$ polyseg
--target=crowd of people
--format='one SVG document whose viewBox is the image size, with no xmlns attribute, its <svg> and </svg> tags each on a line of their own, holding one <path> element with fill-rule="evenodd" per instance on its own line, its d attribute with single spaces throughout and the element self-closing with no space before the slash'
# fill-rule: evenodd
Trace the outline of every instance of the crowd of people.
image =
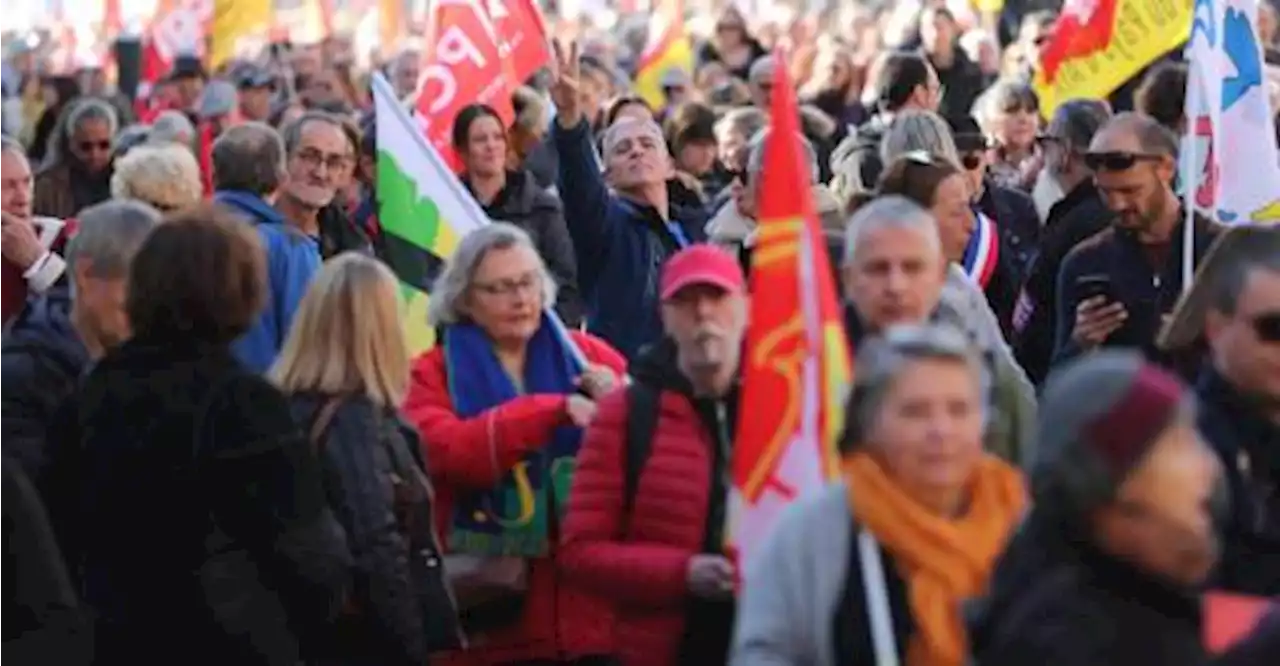
<svg viewBox="0 0 1280 666">
<path fill-rule="evenodd" d="M 1220 665 L 1265 664 L 1280 653 L 1280 608 L 1273 607 L 1232 650 L 1212 655 L 1204 644 L 1203 592 L 1280 597 L 1280 226 L 1224 226 L 1185 210 L 1175 187 L 1187 68 L 1171 54 L 1106 99 L 1068 99 L 1044 118 L 1029 76 L 1056 14 L 1022 2 L 985 26 L 951 2 L 888 3 L 764 26 L 731 6 L 697 45 L 696 71 L 663 75 L 664 106 L 655 109 L 632 89 L 636 35 L 578 27 L 575 41 L 555 41 L 551 65 L 514 93 L 515 121 L 478 102 L 462 109 L 450 129 L 463 184 L 491 220 L 433 263 L 428 318 L 438 342 L 416 358 L 409 353 L 395 245 L 378 219 L 376 114 L 342 41 L 281 49 L 211 72 L 185 55 L 142 104 L 112 90 L 100 69 L 56 76 L 25 51 L 7 61 L 5 89 L 22 108 L 6 115 L 2 173 L 5 645 L 18 664 L 533 665 Z M 803 492 L 752 559 L 729 557 L 725 531 L 759 220 L 774 83 L 795 85 L 811 196 L 831 262 L 856 373 L 844 406 L 840 479 Z M 422 54 L 408 49 L 380 67 L 409 105 L 421 78 Z M 1274 8 L 1263 2 L 1257 33 L 1276 45 Z"/>
</svg>

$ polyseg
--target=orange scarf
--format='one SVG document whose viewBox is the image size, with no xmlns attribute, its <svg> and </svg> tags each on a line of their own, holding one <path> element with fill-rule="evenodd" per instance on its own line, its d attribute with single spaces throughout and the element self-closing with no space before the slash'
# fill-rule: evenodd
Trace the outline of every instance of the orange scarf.
<svg viewBox="0 0 1280 666">
<path fill-rule="evenodd" d="M 955 520 L 943 518 L 912 499 L 867 453 L 856 453 L 846 459 L 843 466 L 849 489 L 850 506 L 857 521 L 874 536 L 892 558 L 897 571 L 906 581 L 910 609 L 915 625 L 905 659 L 906 666 L 959 666 L 965 662 L 968 648 L 960 604 L 984 591 L 996 557 L 1001 553 L 1026 504 L 1027 495 L 1022 473 L 991 455 L 984 456 L 972 474 L 966 514 Z"/>
</svg>

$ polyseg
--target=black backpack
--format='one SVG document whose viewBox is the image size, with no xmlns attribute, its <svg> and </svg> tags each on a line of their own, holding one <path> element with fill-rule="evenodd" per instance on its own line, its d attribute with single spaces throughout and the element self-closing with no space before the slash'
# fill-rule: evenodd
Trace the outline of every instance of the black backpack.
<svg viewBox="0 0 1280 666">
<path fill-rule="evenodd" d="M 659 414 L 661 389 L 637 380 L 626 387 L 627 417 L 624 445 L 624 476 L 623 515 L 629 518 L 633 508 L 640 477 L 652 450 L 652 442 Z"/>
</svg>

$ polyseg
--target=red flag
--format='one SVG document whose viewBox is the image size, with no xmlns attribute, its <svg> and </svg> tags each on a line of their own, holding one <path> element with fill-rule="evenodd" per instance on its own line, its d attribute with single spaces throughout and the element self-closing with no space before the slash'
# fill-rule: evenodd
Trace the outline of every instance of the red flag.
<svg viewBox="0 0 1280 666">
<path fill-rule="evenodd" d="M 1226 650 L 1249 635 L 1262 617 L 1277 603 L 1262 597 L 1247 596 L 1221 592 L 1209 592 L 1201 599 L 1204 617 L 1204 645 L 1211 654 L 1218 654 Z"/>
<path fill-rule="evenodd" d="M 1118 0 L 1068 0 L 1041 51 L 1040 58 L 1046 82 L 1053 83 L 1060 65 L 1068 60 L 1086 57 L 1093 53 L 1105 49 L 1110 42 L 1116 21 Z"/>
<path fill-rule="evenodd" d="M 812 182 L 808 162 L 803 157 L 798 108 L 783 57 L 778 53 L 771 108 L 772 123 L 764 149 L 756 245 L 752 252 L 751 313 L 742 365 L 743 383 L 737 435 L 733 451 L 730 526 L 731 552 L 746 558 L 772 527 L 781 510 L 801 493 L 821 486 L 838 473 L 836 446 L 843 397 L 852 376 L 852 364 L 825 242 L 812 197 Z"/>
<path fill-rule="evenodd" d="M 488 9 L 500 41 L 500 49 L 510 69 L 509 74 L 513 83 L 519 85 L 550 61 L 550 56 L 545 25 L 541 12 L 532 0 L 489 0 Z"/>
<path fill-rule="evenodd" d="M 416 105 L 419 118 L 428 139 L 456 170 L 460 165 L 450 141 L 452 125 L 459 111 L 465 106 L 475 103 L 483 103 L 493 108 L 508 127 L 514 118 L 512 99 L 513 86 L 500 51 L 497 33 L 486 8 L 479 0 L 439 0 L 430 18 L 422 71 L 422 82 Z"/>
</svg>

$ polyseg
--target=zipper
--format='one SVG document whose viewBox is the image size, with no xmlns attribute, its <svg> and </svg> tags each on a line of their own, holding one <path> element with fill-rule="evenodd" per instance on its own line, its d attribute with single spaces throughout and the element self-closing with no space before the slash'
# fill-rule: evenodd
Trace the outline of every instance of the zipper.
<svg viewBox="0 0 1280 666">
<path fill-rule="evenodd" d="M 728 409 L 724 400 L 716 400 L 714 404 L 716 425 L 715 442 L 720 454 L 721 468 L 719 472 L 723 478 L 724 486 L 726 493 L 732 485 L 732 479 L 730 459 L 731 450 L 731 441 L 728 424 Z"/>
</svg>

